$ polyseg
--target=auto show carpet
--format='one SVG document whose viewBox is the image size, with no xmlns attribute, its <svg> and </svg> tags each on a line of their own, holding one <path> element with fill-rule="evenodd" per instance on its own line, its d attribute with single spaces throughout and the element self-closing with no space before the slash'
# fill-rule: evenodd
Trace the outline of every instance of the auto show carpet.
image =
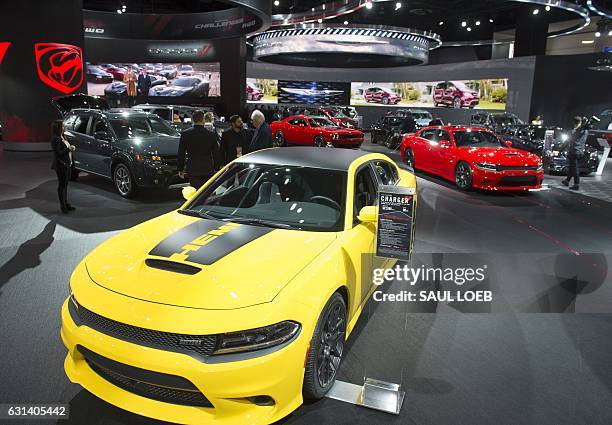
<svg viewBox="0 0 612 425">
<path fill-rule="evenodd" d="M 307 403 L 279 423 L 295 425 L 328 424 L 417 424 L 421 425 L 496 424 L 574 425 L 578 424 L 612 424 L 612 276 L 608 268 L 612 261 L 612 203 L 556 189 L 519 195 L 458 192 L 452 185 L 432 176 L 418 174 L 419 196 L 413 267 L 486 267 L 486 279 L 476 285 L 464 285 L 462 290 L 488 290 L 494 295 L 491 302 L 369 302 L 349 342 L 337 379 L 361 385 L 365 376 L 401 384 L 407 395 L 398 417 L 330 399 Z M 132 201 L 120 198 L 109 181 L 87 174 L 69 187 L 69 200 L 78 210 L 71 215 L 59 215 L 54 174 L 49 168 L 49 153 L 0 153 L 0 322 L 3 328 L 0 343 L 0 403 L 69 403 L 70 419 L 60 424 L 156 424 L 160 423 L 115 408 L 68 381 L 62 368 L 65 351 L 59 336 L 61 303 L 66 298 L 71 271 L 91 249 L 122 230 L 180 206 L 179 190 L 145 192 Z M 409 288 L 404 281 L 383 284 L 383 293 L 398 293 Z M 423 290 L 449 289 L 443 282 L 431 281 Z"/>
</svg>

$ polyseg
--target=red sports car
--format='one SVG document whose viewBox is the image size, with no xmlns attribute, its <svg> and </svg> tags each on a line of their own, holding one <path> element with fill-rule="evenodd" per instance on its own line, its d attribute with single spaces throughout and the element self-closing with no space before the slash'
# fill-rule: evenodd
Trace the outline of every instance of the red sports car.
<svg viewBox="0 0 612 425">
<path fill-rule="evenodd" d="M 486 128 L 459 126 L 438 126 L 425 128 L 414 134 L 405 136 L 401 146 L 401 158 L 409 166 L 438 175 L 455 183 L 460 190 L 468 190 L 472 188 L 494 190 L 524 190 L 541 188 L 543 169 L 541 158 L 534 154 L 507 146 L 499 137 Z"/>
<path fill-rule="evenodd" d="M 355 148 L 360 147 L 364 139 L 364 133 L 357 130 L 342 128 L 337 126 L 326 117 L 312 117 L 301 115 L 290 116 L 281 121 L 274 122 L 270 125 L 273 137 L 278 146 L 292 145 L 304 145 L 325 146 L 332 145 L 335 147 L 346 147 Z"/>
<path fill-rule="evenodd" d="M 337 109 L 332 107 L 321 107 L 320 110 L 321 114 L 326 117 L 336 125 L 340 127 L 351 128 L 357 128 L 357 122 L 353 119 L 345 115 Z"/>
</svg>

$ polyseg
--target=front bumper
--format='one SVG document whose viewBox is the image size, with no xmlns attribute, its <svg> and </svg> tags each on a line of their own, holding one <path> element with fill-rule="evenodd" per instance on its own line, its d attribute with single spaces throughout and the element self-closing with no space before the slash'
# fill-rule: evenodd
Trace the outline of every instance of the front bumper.
<svg viewBox="0 0 612 425">
<path fill-rule="evenodd" d="M 473 107 L 479 104 L 479 99 L 477 98 L 463 98 L 462 101 L 462 106 L 467 107 Z"/>
<path fill-rule="evenodd" d="M 66 301 L 62 307 L 61 315 L 62 319 L 61 338 L 68 351 L 64 364 L 65 372 L 71 381 L 81 385 L 90 392 L 113 405 L 137 414 L 161 420 L 185 424 L 235 424 L 239 423 L 266 424 L 277 421 L 297 408 L 302 402 L 302 386 L 304 370 L 304 361 L 309 340 L 307 336 L 311 329 L 305 329 L 289 344 L 278 350 L 262 356 L 243 360 L 214 363 L 205 363 L 186 354 L 162 350 L 120 340 L 85 326 L 78 326 L 72 318 Z M 158 374 L 170 375 L 191 382 L 213 407 L 199 407 L 165 402 L 142 396 L 113 384 L 90 366 L 84 355 L 88 350 L 111 361 Z M 251 397 L 267 396 L 275 400 L 273 405 L 257 405 Z M 195 311 L 194 320 L 199 315 Z"/>
<path fill-rule="evenodd" d="M 362 144 L 364 139 L 362 138 L 356 138 L 354 139 L 338 139 L 329 141 L 328 143 L 331 143 L 334 147 L 339 148 L 359 148 Z"/>
<path fill-rule="evenodd" d="M 136 163 L 134 167 L 135 174 L 135 178 L 139 187 L 158 188 L 166 188 L 172 185 L 186 182 L 187 180 L 179 178 L 176 166 L 159 163 L 150 163 L 145 161 L 145 162 Z"/>
<path fill-rule="evenodd" d="M 537 171 L 530 170 L 528 171 L 487 171 L 472 167 L 472 181 L 473 187 L 486 190 L 505 191 L 519 191 L 542 188 L 541 186 L 544 174 L 543 170 Z"/>
</svg>

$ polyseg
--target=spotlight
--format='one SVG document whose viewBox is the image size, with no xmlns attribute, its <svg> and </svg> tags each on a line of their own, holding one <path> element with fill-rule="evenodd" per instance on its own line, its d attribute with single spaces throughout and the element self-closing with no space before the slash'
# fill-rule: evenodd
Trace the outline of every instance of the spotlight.
<svg viewBox="0 0 612 425">
<path fill-rule="evenodd" d="M 274 6 L 279 6 L 280 4 L 279 0 L 275 0 L 274 2 Z"/>
<path fill-rule="evenodd" d="M 481 23 L 478 19 L 475 23 L 476 26 L 479 26 Z"/>
<path fill-rule="evenodd" d="M 551 8 L 548 4 L 545 8 L 545 9 L 547 12 L 551 10 Z"/>
<path fill-rule="evenodd" d="M 611 29 L 608 33 L 608 36 L 612 36 L 612 31 Z"/>
<path fill-rule="evenodd" d="M 315 10 L 314 6 L 311 10 L 312 10 L 313 13 Z"/>
<path fill-rule="evenodd" d="M 366 9 L 372 9 L 372 2 L 368 1 L 365 5 Z"/>
<path fill-rule="evenodd" d="M 324 3 L 322 6 L 322 10 L 325 10 L 326 9 L 326 5 Z"/>
<path fill-rule="evenodd" d="M 472 31 L 471 27 L 467 27 L 467 31 L 470 32 Z"/>
<path fill-rule="evenodd" d="M 494 21 L 491 17 L 489 20 L 490 23 L 493 23 Z"/>
<path fill-rule="evenodd" d="M 122 14 L 122 10 L 121 9 L 117 9 L 116 13 L 117 11 L 117 14 Z"/>
<path fill-rule="evenodd" d="M 598 31 L 594 33 L 595 37 L 600 37 L 601 36 L 601 32 Z"/>
<path fill-rule="evenodd" d="M 345 20 L 343 23 L 344 25 L 348 25 L 348 21 Z"/>
<path fill-rule="evenodd" d="M 440 21 L 439 24 L 440 26 L 444 25 L 444 21 Z"/>
<path fill-rule="evenodd" d="M 462 21 L 461 25 L 462 27 L 466 27 L 467 26 L 467 22 L 466 21 Z"/>
<path fill-rule="evenodd" d="M 534 15 L 540 14 L 539 13 L 539 9 L 537 8 L 533 10 L 532 13 Z"/>
<path fill-rule="evenodd" d="M 402 7 L 402 3 L 400 2 L 396 2 L 395 6 L 395 10 L 397 10 L 401 8 Z"/>
</svg>

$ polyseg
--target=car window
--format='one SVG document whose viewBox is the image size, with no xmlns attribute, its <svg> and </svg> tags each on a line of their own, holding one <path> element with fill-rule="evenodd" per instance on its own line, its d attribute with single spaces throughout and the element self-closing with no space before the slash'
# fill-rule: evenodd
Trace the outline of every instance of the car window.
<svg viewBox="0 0 612 425">
<path fill-rule="evenodd" d="M 374 167 L 379 179 L 380 183 L 384 185 L 395 185 L 399 178 L 396 168 L 388 162 L 380 160 L 378 161 L 374 161 Z"/>
<path fill-rule="evenodd" d="M 105 132 L 110 133 L 110 130 L 106 122 L 101 118 L 96 118 L 96 119 L 93 126 L 92 127 L 92 135 L 95 135 L 95 133 L 100 132 Z"/>
<path fill-rule="evenodd" d="M 242 222 L 262 220 L 270 223 L 256 223 L 264 226 L 285 225 L 292 228 L 314 231 L 341 231 L 344 225 L 346 182 L 347 172 L 307 167 L 266 164 L 233 163 L 218 177 L 189 205 L 188 209 L 202 215 L 211 216 L 220 220 Z"/>
<path fill-rule="evenodd" d="M 434 130 L 426 130 L 421 133 L 420 137 L 429 140 L 434 140 L 436 131 Z"/>
<path fill-rule="evenodd" d="M 152 112 L 156 114 L 162 118 L 163 119 L 168 121 L 172 120 L 172 113 L 171 109 L 165 108 L 157 108 L 159 109 L 154 109 Z"/>
<path fill-rule="evenodd" d="M 450 136 L 447 130 L 436 130 L 436 141 L 440 142 L 441 141 L 445 140 L 450 142 Z"/>
<path fill-rule="evenodd" d="M 366 166 L 357 172 L 355 179 L 354 208 L 354 215 L 356 218 L 361 209 L 366 206 L 372 206 L 376 204 L 377 200 L 377 185 L 375 177 L 372 174 L 370 166 Z"/>
<path fill-rule="evenodd" d="M 488 131 L 476 131 L 463 130 L 459 131 L 454 131 L 453 133 L 457 147 L 500 147 L 502 146 L 501 142 L 496 135 Z"/>
<path fill-rule="evenodd" d="M 74 124 L 74 131 L 79 133 L 86 134 L 90 116 L 82 114 L 84 115 L 78 114 Z"/>
<path fill-rule="evenodd" d="M 77 117 L 75 114 L 70 114 L 64 121 L 64 128 L 67 130 L 73 130 L 73 128 L 75 121 Z"/>
</svg>

